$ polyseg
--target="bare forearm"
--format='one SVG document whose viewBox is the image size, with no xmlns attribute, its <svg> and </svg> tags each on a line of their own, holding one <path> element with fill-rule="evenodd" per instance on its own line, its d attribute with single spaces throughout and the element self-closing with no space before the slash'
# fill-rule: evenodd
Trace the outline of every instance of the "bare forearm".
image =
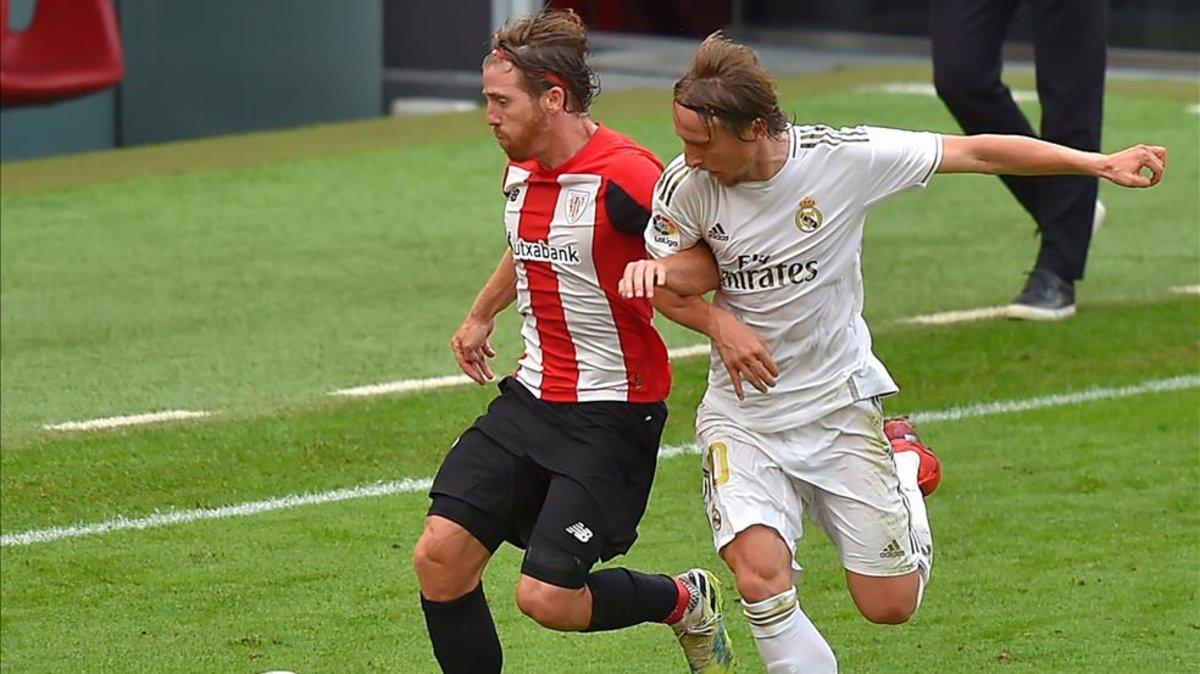
<svg viewBox="0 0 1200 674">
<path fill-rule="evenodd" d="M 1104 175 L 1105 155 L 1077 150 L 1037 139 L 1023 136 L 986 134 L 974 136 L 944 136 L 943 141 L 944 158 L 938 172 L 947 173 L 975 173 L 1017 175 L 1043 175 L 1068 174 L 1100 177 Z"/>
<path fill-rule="evenodd" d="M 677 295 L 683 297 L 703 295 L 718 288 L 720 277 L 710 249 L 707 244 L 702 241 L 689 248 L 662 259 L 667 269 L 665 287 Z"/>
<path fill-rule="evenodd" d="M 652 299 L 653 307 L 670 320 L 693 330 L 707 337 L 711 337 L 711 329 L 714 307 L 698 295 L 682 296 L 666 288 L 660 287 Z"/>
<path fill-rule="evenodd" d="M 468 318 L 481 321 L 491 321 L 497 315 L 515 301 L 517 293 L 515 264 L 510 249 L 502 258 L 496 269 L 478 294 L 468 314 Z"/>
</svg>

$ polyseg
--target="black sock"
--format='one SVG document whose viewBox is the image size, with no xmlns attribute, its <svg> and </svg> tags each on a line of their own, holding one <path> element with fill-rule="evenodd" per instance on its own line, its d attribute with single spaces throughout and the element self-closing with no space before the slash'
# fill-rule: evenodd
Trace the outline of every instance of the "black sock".
<svg viewBox="0 0 1200 674">
<path fill-rule="evenodd" d="M 611 568 L 589 574 L 585 582 L 591 590 L 592 600 L 592 614 L 591 621 L 586 631 L 592 632 L 618 629 L 646 622 L 661 622 L 674 610 L 680 596 L 674 578 L 659 574 L 647 574 L 622 568 Z"/>
<path fill-rule="evenodd" d="M 501 646 L 481 583 L 475 589 L 459 598 L 444 602 L 431 601 L 422 596 L 421 603 L 435 656 L 443 671 L 448 674 L 497 674 L 501 671 L 502 659 Z"/>
</svg>

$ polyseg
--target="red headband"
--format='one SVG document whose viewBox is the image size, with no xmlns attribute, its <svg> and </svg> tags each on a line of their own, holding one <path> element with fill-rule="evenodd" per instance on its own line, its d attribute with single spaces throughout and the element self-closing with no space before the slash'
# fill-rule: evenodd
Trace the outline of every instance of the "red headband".
<svg viewBox="0 0 1200 674">
<path fill-rule="evenodd" d="M 570 89 L 563 78 L 556 73 L 549 71 L 540 74 L 553 85 L 562 88 L 564 92 L 569 93 Z M 492 55 L 498 59 L 511 62 L 506 52 L 501 47 L 497 47 L 492 50 Z"/>
</svg>

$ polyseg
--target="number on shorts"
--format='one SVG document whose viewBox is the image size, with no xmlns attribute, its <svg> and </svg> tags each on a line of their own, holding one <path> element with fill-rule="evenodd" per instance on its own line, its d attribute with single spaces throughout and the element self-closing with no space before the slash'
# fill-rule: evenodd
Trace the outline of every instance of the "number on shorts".
<svg viewBox="0 0 1200 674">
<path fill-rule="evenodd" d="M 730 474 L 728 458 L 728 449 L 726 444 L 722 442 L 718 442 L 711 444 L 708 448 L 708 464 L 711 470 L 710 475 L 713 488 L 726 483 Z"/>
</svg>

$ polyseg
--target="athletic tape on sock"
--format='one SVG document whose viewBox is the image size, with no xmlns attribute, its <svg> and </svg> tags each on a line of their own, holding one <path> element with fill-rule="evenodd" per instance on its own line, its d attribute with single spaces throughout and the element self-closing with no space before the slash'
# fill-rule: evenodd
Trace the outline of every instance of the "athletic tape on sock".
<svg viewBox="0 0 1200 674">
<path fill-rule="evenodd" d="M 795 586 L 781 593 L 759 602 L 750 603 L 743 600 L 743 612 L 750 624 L 752 634 L 757 638 L 767 638 L 777 635 L 788 628 L 795 616 L 798 609 L 798 603 Z"/>
</svg>

